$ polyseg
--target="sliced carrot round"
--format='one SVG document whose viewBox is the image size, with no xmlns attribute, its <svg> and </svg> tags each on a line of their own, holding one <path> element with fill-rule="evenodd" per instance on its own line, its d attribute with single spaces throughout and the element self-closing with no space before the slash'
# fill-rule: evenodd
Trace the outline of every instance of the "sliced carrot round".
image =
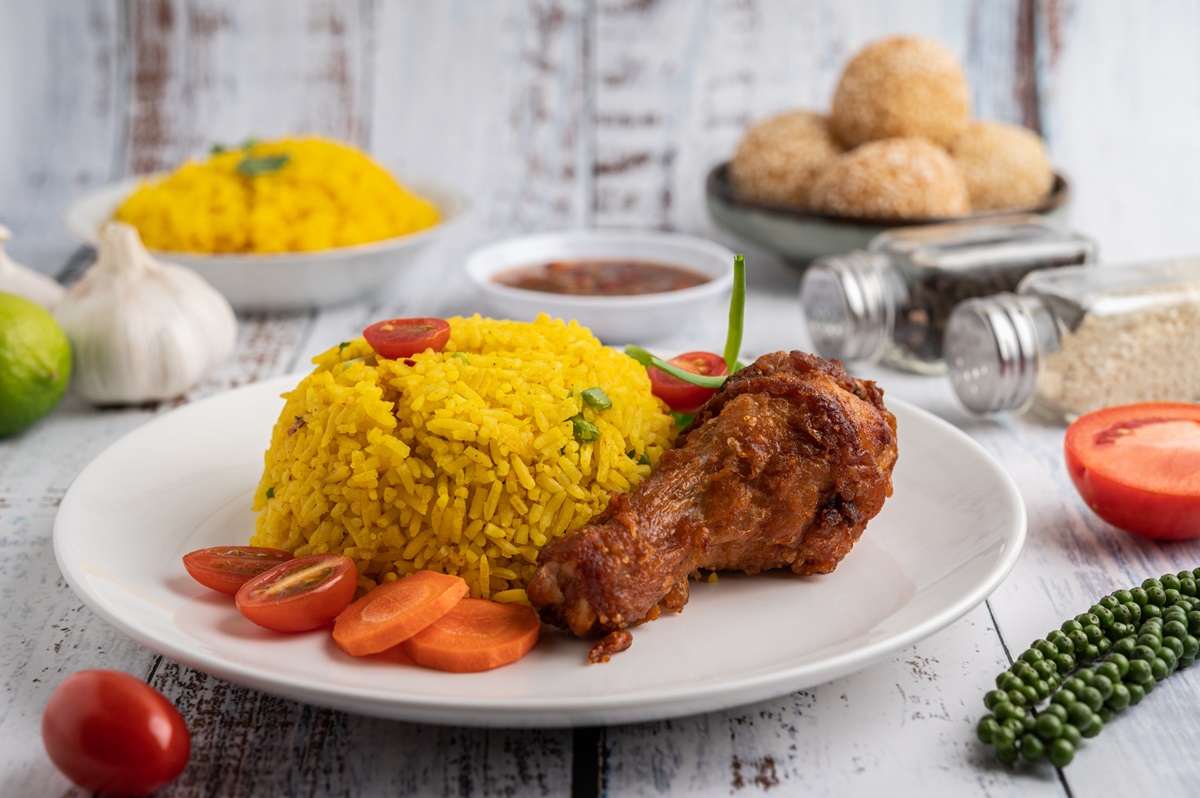
<svg viewBox="0 0 1200 798">
<path fill-rule="evenodd" d="M 521 658 L 536 644 L 540 630 L 540 619 L 531 607 L 519 604 L 504 604 L 484 599 L 464 598 L 443 616 L 404 642 L 403 647 L 416 664 L 445 671 L 460 673 L 483 671 L 511 663 Z"/>
<path fill-rule="evenodd" d="M 469 591 L 468 585 L 461 577 L 430 571 L 419 571 L 395 581 L 382 584 L 348 606 L 335 620 L 333 634 L 334 642 L 350 655 L 360 656 L 382 652 L 406 640 L 449 612 Z"/>
</svg>

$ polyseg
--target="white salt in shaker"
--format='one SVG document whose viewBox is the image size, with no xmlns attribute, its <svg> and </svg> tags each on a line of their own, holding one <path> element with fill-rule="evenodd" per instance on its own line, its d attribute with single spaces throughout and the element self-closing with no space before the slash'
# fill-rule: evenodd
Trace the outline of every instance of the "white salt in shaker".
<svg viewBox="0 0 1200 798">
<path fill-rule="evenodd" d="M 1090 239 L 1034 214 L 1016 214 L 975 220 L 894 228 L 875 235 L 866 248 L 816 259 L 805 271 L 800 290 L 801 307 L 817 355 L 844 360 L 881 361 L 896 368 L 919 373 L 944 373 L 943 340 L 945 327 L 953 307 L 962 300 L 1014 290 L 1021 279 L 1034 270 L 1093 262 L 1096 244 Z"/>
<path fill-rule="evenodd" d="M 1102 407 L 1146 401 L 1194 401 L 1200 397 L 1200 262 L 1200 258 L 1126 266 L 1070 267 L 1032 273 L 1019 284 L 1016 292 L 969 300 L 956 306 L 949 319 L 945 335 L 945 355 L 954 388 L 963 405 L 976 412 L 1029 411 L 1058 422 L 1068 422 L 1082 414 Z"/>
</svg>

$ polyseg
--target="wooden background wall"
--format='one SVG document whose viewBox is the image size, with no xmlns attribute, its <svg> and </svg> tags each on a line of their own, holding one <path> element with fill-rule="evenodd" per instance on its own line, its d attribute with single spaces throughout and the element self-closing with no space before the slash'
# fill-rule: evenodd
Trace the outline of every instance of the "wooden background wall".
<svg viewBox="0 0 1200 798">
<path fill-rule="evenodd" d="M 1186 0 L 1092 0 L 497 0 L 82 0 L 68 3 L 0 2 L 0 219 L 16 233 L 11 252 L 48 274 L 60 271 L 77 246 L 61 228 L 60 213 L 71 197 L 125 175 L 171 167 L 218 142 L 312 132 L 356 142 L 401 175 L 429 174 L 457 185 L 473 198 L 476 216 L 455 241 L 431 253 L 430 269 L 450 267 L 482 239 L 515 232 L 579 225 L 664 227 L 725 237 L 708 219 L 703 202 L 703 174 L 728 155 L 747 124 L 783 108 L 827 108 L 838 72 L 854 50 L 882 35 L 905 32 L 938 38 L 959 54 L 972 82 L 977 116 L 1028 123 L 1045 133 L 1055 164 L 1074 181 L 1073 225 L 1097 237 L 1106 261 L 1200 253 L 1189 208 L 1200 165 L 1195 155 L 1200 114 L 1200 4 Z"/>
</svg>

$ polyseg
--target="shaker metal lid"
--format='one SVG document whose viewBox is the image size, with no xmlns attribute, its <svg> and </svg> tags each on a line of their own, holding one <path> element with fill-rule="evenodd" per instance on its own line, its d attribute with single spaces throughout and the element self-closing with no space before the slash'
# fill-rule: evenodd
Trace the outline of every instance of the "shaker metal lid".
<svg viewBox="0 0 1200 798">
<path fill-rule="evenodd" d="M 862 251 L 855 251 L 814 260 L 805 271 L 800 288 L 800 305 L 816 353 L 822 357 L 844 360 L 875 360 L 882 353 L 890 335 L 895 312 L 882 271 L 888 264 L 886 256 Z"/>
<path fill-rule="evenodd" d="M 990 297 L 964 301 L 955 308 L 949 317 L 944 338 L 944 354 L 953 387 L 960 401 L 970 410 L 980 413 L 1025 409 L 1035 396 L 1039 353 L 1038 332 L 1034 319 L 1036 313 L 1045 313 L 1036 299 L 1002 292 Z"/>
</svg>

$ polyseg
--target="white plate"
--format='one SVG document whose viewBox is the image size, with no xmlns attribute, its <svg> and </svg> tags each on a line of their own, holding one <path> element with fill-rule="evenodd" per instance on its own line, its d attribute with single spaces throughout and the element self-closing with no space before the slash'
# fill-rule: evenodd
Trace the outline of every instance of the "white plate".
<svg viewBox="0 0 1200 798">
<path fill-rule="evenodd" d="M 513 665 L 480 674 L 454 675 L 376 659 L 354 659 L 335 648 L 327 632 L 280 636 L 255 627 L 238 614 L 228 599 L 194 584 L 181 565 L 181 555 L 201 547 L 246 542 L 252 530 L 251 495 L 261 474 L 263 452 L 283 401 L 278 396 L 297 384 L 297 375 L 253 385 L 182 407 L 146 424 L 112 445 L 81 473 L 63 499 L 54 528 L 54 547 L 59 566 L 76 593 L 100 616 L 147 647 L 199 670 L 277 695 L 358 713 L 424 722 L 495 726 L 558 726 L 636 722 L 728 708 L 811 686 L 857 671 L 947 625 L 983 600 L 1009 572 L 1025 539 L 1025 510 L 1014 484 L 982 448 L 946 422 L 895 399 L 888 400 L 899 421 L 900 455 L 894 476 L 895 494 L 837 570 L 828 576 L 799 578 L 787 573 L 721 577 L 717 584 L 695 583 L 685 611 L 636 628 L 632 648 L 602 665 L 585 665 L 588 643 L 563 635 L 547 633 L 531 654 Z"/>
<path fill-rule="evenodd" d="M 287 311 L 334 305 L 358 299 L 383 286 L 416 263 L 423 250 L 464 217 L 470 204 L 455 189 L 414 178 L 403 182 L 406 188 L 436 204 L 442 220 L 431 228 L 387 240 L 314 252 L 225 254 L 154 251 L 156 258 L 188 267 L 198 273 L 226 297 L 238 311 Z M 87 244 L 96 245 L 101 226 L 112 218 L 117 208 L 143 181 L 161 179 L 164 174 L 151 174 L 122 181 L 79 197 L 68 206 L 63 221 L 69 232 Z"/>
</svg>

